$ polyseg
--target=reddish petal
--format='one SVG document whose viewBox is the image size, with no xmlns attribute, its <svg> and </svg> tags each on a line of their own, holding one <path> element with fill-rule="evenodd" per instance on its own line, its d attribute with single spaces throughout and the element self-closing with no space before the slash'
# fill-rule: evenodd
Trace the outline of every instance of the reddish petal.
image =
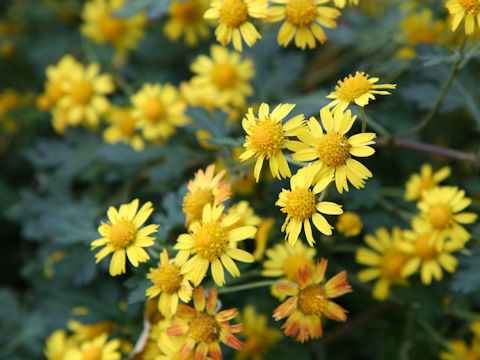
<svg viewBox="0 0 480 360">
<path fill-rule="evenodd" d="M 289 318 L 282 327 L 284 330 L 285 335 L 290 336 L 295 336 L 298 332 L 299 331 L 300 325 L 299 321 L 293 318 Z"/>
<path fill-rule="evenodd" d="M 211 290 L 207 301 L 207 313 L 211 315 L 213 314 L 215 310 L 218 293 L 217 288 L 215 288 Z"/>
<path fill-rule="evenodd" d="M 243 324 L 236 324 L 232 325 L 227 325 L 228 332 L 233 333 L 238 333 L 242 331 L 243 329 Z"/>
<path fill-rule="evenodd" d="M 306 319 L 302 320 L 304 321 L 300 320 L 299 325 L 299 330 L 297 340 L 303 343 L 304 342 L 308 340 L 311 336 L 311 330 L 310 325 Z"/>
<path fill-rule="evenodd" d="M 290 298 L 280 305 L 275 309 L 273 314 L 273 318 L 278 321 L 279 320 L 289 316 L 297 307 L 297 305 L 298 297 L 295 296 Z"/>
<path fill-rule="evenodd" d="M 192 352 L 195 346 L 195 341 L 192 339 L 187 339 L 181 348 L 179 352 L 179 358 L 180 360 L 184 360 L 188 359 L 188 358 Z"/>
<path fill-rule="evenodd" d="M 200 286 L 194 289 L 194 305 L 196 310 L 200 312 L 205 310 L 205 298 L 203 286 Z"/>
<path fill-rule="evenodd" d="M 222 342 L 226 344 L 228 346 L 233 348 L 237 350 L 241 350 L 243 348 L 244 342 L 240 341 L 237 337 L 231 334 L 230 334 L 227 333 L 222 336 L 221 337 Z"/>
<path fill-rule="evenodd" d="M 179 336 L 185 334 L 188 329 L 186 326 L 179 324 L 175 324 L 167 329 L 167 335 L 170 336 Z"/>
<path fill-rule="evenodd" d="M 201 343 L 203 344 L 198 345 L 195 352 L 195 360 L 205 360 L 207 356 L 208 350 L 208 345 L 205 343 Z"/>
<path fill-rule="evenodd" d="M 347 318 L 346 313 L 348 313 L 348 311 L 337 304 L 331 301 L 329 301 L 324 311 L 324 315 L 329 318 L 336 321 L 346 321 Z"/>
<path fill-rule="evenodd" d="M 185 304 L 179 303 L 177 307 L 177 310 L 175 314 L 176 317 L 184 319 L 187 318 L 187 319 L 193 317 L 197 312 L 197 310 Z"/>
<path fill-rule="evenodd" d="M 218 342 L 212 342 L 214 343 L 210 343 L 208 352 L 210 356 L 213 360 L 222 360 L 222 354 L 220 346 Z"/>
<path fill-rule="evenodd" d="M 323 258 L 318 262 L 316 263 L 314 271 L 313 278 L 314 282 L 318 284 L 324 280 L 324 278 L 328 262 L 328 260 L 324 258 Z"/>
<path fill-rule="evenodd" d="M 218 321 L 227 321 L 234 318 L 234 317 L 238 315 L 238 310 L 235 308 L 231 308 L 233 309 L 224 310 L 218 313 L 215 317 Z M 208 305 L 207 308 L 208 310 Z"/>
<path fill-rule="evenodd" d="M 293 296 L 297 295 L 299 291 L 297 287 L 293 285 L 287 284 L 277 284 L 279 285 L 274 285 L 274 290 L 280 294 L 288 296 Z"/>
<path fill-rule="evenodd" d="M 303 289 L 312 283 L 312 268 L 308 265 L 306 265 L 298 270 L 296 281 L 300 289 Z"/>
<path fill-rule="evenodd" d="M 347 275 L 346 271 L 342 271 L 333 277 L 325 284 L 325 288 L 327 293 L 327 298 L 335 298 L 347 293 L 352 292 L 351 286 L 349 284 L 347 280 Z"/>
</svg>

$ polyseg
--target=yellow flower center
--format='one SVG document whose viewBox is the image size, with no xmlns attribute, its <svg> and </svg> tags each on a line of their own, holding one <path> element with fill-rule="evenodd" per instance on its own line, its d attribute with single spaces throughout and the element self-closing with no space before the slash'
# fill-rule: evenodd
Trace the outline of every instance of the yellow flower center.
<svg viewBox="0 0 480 360">
<path fill-rule="evenodd" d="M 307 315 L 318 315 L 322 314 L 325 309 L 327 305 L 328 300 L 325 289 L 322 285 L 312 285 L 302 290 L 299 296 L 298 303 L 298 307 L 301 312 Z"/>
<path fill-rule="evenodd" d="M 287 21 L 296 27 L 305 27 L 311 25 L 314 21 L 318 15 L 318 11 L 316 6 L 314 0 L 289 0 L 285 7 L 285 14 Z"/>
<path fill-rule="evenodd" d="M 201 19 L 201 9 L 196 1 L 187 1 L 183 2 L 176 2 L 172 4 L 170 9 L 171 17 L 175 18 L 179 20 L 185 24 L 194 24 Z"/>
<path fill-rule="evenodd" d="M 131 114 L 130 112 L 125 112 L 127 113 L 122 114 L 121 118 L 120 118 L 118 123 L 118 127 L 122 133 L 126 136 L 132 136 L 135 132 L 135 127 L 134 129 L 135 123 L 135 119 Z"/>
<path fill-rule="evenodd" d="M 100 360 L 102 353 L 101 355 L 101 350 L 99 347 L 93 346 L 94 347 L 90 347 L 82 352 L 82 360 Z"/>
<path fill-rule="evenodd" d="M 339 81 L 339 86 L 336 86 L 336 94 L 338 98 L 345 101 L 352 102 L 356 99 L 363 95 L 367 93 L 371 90 L 373 85 L 368 79 L 368 75 L 366 75 L 362 72 L 357 72 L 355 76 L 350 75 L 342 81 Z"/>
<path fill-rule="evenodd" d="M 318 143 L 316 149 L 320 160 L 325 164 L 330 167 L 338 167 L 345 164 L 346 160 L 350 157 L 350 145 L 346 137 L 335 133 L 329 133 L 319 138 Z"/>
<path fill-rule="evenodd" d="M 64 94 L 64 93 L 59 82 L 48 82 L 46 85 L 46 93 L 53 103 L 56 103 Z"/>
<path fill-rule="evenodd" d="M 259 121 L 253 130 L 250 139 L 255 147 L 255 151 L 264 156 L 268 158 L 274 156 L 283 150 L 282 149 L 285 140 L 283 128 L 281 123 L 273 121 L 269 116 L 264 121 L 256 120 Z"/>
<path fill-rule="evenodd" d="M 232 88 L 236 84 L 237 80 L 237 73 L 236 69 L 232 64 L 228 63 L 218 63 L 212 68 L 210 76 L 211 80 L 216 87 L 222 90 L 229 88 Z"/>
<path fill-rule="evenodd" d="M 287 202 L 286 209 L 287 214 L 296 220 L 304 221 L 304 220 L 309 218 L 315 213 L 316 209 L 316 198 L 314 193 L 309 189 L 302 188 L 298 188 L 290 192 Z"/>
<path fill-rule="evenodd" d="M 407 255 L 401 251 L 394 249 L 392 249 L 385 252 L 382 257 L 380 266 L 382 277 L 389 279 L 391 281 L 397 281 L 401 279 L 401 272 L 407 260 Z"/>
<path fill-rule="evenodd" d="M 197 220 L 201 219 L 204 206 L 209 203 L 212 203 L 214 199 L 214 195 L 210 189 L 201 189 L 191 193 L 187 193 L 185 197 L 183 202 L 182 209 L 186 216 L 187 225 Z"/>
<path fill-rule="evenodd" d="M 80 81 L 75 84 L 71 87 L 70 94 L 74 101 L 79 104 L 84 105 L 88 103 L 94 94 L 94 89 L 92 85 L 89 81 Z"/>
<path fill-rule="evenodd" d="M 100 21 L 100 29 L 103 34 L 108 40 L 112 41 L 116 40 L 120 37 L 125 33 L 127 24 L 125 19 L 116 17 L 112 17 L 111 15 L 105 15 Z"/>
<path fill-rule="evenodd" d="M 134 233 L 130 227 L 123 223 L 116 223 L 111 227 L 110 240 L 113 245 L 120 248 L 124 248 L 128 246 L 134 238 Z"/>
<path fill-rule="evenodd" d="M 460 5 L 464 8 L 468 15 L 469 14 L 476 14 L 480 13 L 480 2 L 477 0 L 459 0 Z"/>
<path fill-rule="evenodd" d="M 431 239 L 429 234 L 423 234 L 418 236 L 415 243 L 414 249 L 415 253 L 420 259 L 424 260 L 428 260 L 437 257 L 438 253 L 434 245 L 430 245 L 430 239 Z"/>
<path fill-rule="evenodd" d="M 241 0 L 226 0 L 220 5 L 219 12 L 219 22 L 226 25 L 234 28 L 238 27 L 247 21 L 248 17 L 248 9 L 246 4 Z"/>
<path fill-rule="evenodd" d="M 165 116 L 166 110 L 162 102 L 158 99 L 149 99 L 144 106 L 144 111 L 145 115 L 150 121 L 155 122 L 159 120 Z"/>
<path fill-rule="evenodd" d="M 155 285 L 155 286 L 159 288 L 161 292 L 165 293 L 170 294 L 177 292 L 180 286 L 183 279 L 178 266 L 174 264 L 162 264 L 157 268 L 152 271 L 153 274 L 152 281 Z"/>
<path fill-rule="evenodd" d="M 443 229 L 447 228 L 450 224 L 452 214 L 450 209 L 445 206 L 439 205 L 433 206 L 429 213 L 429 219 L 434 228 L 439 229 Z"/>
<path fill-rule="evenodd" d="M 193 318 L 189 323 L 190 335 L 196 343 L 207 343 L 214 342 L 218 340 L 220 336 L 220 328 L 217 322 L 214 317 L 206 313 L 202 312 L 197 314 Z"/>
<path fill-rule="evenodd" d="M 285 276 L 289 281 L 296 281 L 297 274 L 300 269 L 306 266 L 313 267 L 313 259 L 307 258 L 303 255 L 298 254 L 296 255 L 292 255 L 288 257 L 285 261 L 283 265 Z"/>
<path fill-rule="evenodd" d="M 227 233 L 223 226 L 222 227 L 218 221 L 213 221 L 205 224 L 192 235 L 193 236 L 194 248 L 193 253 L 198 253 L 201 257 L 212 260 L 225 253 L 229 243 Z"/>
</svg>

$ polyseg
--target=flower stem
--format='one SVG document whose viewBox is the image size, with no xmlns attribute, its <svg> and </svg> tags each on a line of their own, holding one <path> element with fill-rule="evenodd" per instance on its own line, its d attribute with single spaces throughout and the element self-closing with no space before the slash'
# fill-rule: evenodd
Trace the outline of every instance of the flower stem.
<svg viewBox="0 0 480 360">
<path fill-rule="evenodd" d="M 266 281 L 262 281 L 246 284 L 234 286 L 227 287 L 223 287 L 218 289 L 218 293 L 221 294 L 234 292 L 247 290 L 260 287 L 265 287 L 273 285 L 284 284 L 295 285 L 295 283 L 290 282 L 286 281 L 270 280 Z"/>
<path fill-rule="evenodd" d="M 367 124 L 365 112 L 364 107 L 359 107 L 360 109 L 362 124 L 361 132 L 364 133 L 365 133 L 367 128 Z"/>
<path fill-rule="evenodd" d="M 286 160 L 290 163 L 297 166 L 302 167 L 308 166 L 310 164 L 307 162 L 300 162 L 295 160 L 289 155 L 285 155 Z"/>
</svg>

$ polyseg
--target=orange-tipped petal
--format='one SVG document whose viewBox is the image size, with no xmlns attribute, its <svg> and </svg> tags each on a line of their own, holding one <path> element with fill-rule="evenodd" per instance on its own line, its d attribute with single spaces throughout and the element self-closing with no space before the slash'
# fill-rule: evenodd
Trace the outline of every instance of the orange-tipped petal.
<svg viewBox="0 0 480 360">
<path fill-rule="evenodd" d="M 346 321 L 347 318 L 346 313 L 348 313 L 348 311 L 337 304 L 331 301 L 329 301 L 326 307 L 324 312 L 325 316 L 333 320 L 338 321 Z"/>
<path fill-rule="evenodd" d="M 179 358 L 180 360 L 184 360 L 188 359 L 193 350 L 195 346 L 195 341 L 192 339 L 187 339 L 181 348 L 179 352 Z"/>
<path fill-rule="evenodd" d="M 290 336 L 294 336 L 298 333 L 300 326 L 300 324 L 298 320 L 293 318 L 289 318 L 282 327 L 284 330 L 285 335 Z"/>
<path fill-rule="evenodd" d="M 328 298 L 335 298 L 347 293 L 352 292 L 352 289 L 347 280 L 347 274 L 345 270 L 332 277 L 325 285 L 325 289 L 327 293 Z"/>
<path fill-rule="evenodd" d="M 184 326 L 179 324 L 177 324 L 170 326 L 167 330 L 167 335 L 170 336 L 179 336 L 184 334 L 189 329 Z"/>
<path fill-rule="evenodd" d="M 214 313 L 216 305 L 217 298 L 218 296 L 218 292 L 216 288 L 215 288 L 211 290 L 207 300 L 207 306 L 206 304 L 207 313 L 211 315 Z"/>
<path fill-rule="evenodd" d="M 236 324 L 232 325 L 228 325 L 228 331 L 231 333 L 238 333 L 242 331 L 243 329 L 243 324 Z"/>
<path fill-rule="evenodd" d="M 294 296 L 298 294 L 299 290 L 296 286 L 288 284 L 276 284 L 278 285 L 274 285 L 274 290 L 280 294 L 288 296 Z"/>
<path fill-rule="evenodd" d="M 307 265 L 298 270 L 297 276 L 296 279 L 298 285 L 300 289 L 303 289 L 312 283 L 312 270 L 311 266 Z"/>
<path fill-rule="evenodd" d="M 328 259 L 323 258 L 318 262 L 317 262 L 313 271 L 313 278 L 315 283 L 319 283 L 323 281 L 328 263 Z"/>
<path fill-rule="evenodd" d="M 273 317 L 277 321 L 284 318 L 289 316 L 296 308 L 297 307 L 298 297 L 295 296 L 288 299 L 274 310 Z"/>
<path fill-rule="evenodd" d="M 208 350 L 208 346 L 206 343 L 202 343 L 198 345 L 195 352 L 195 360 L 205 360 L 207 356 Z"/>
<path fill-rule="evenodd" d="M 243 348 L 244 342 L 240 341 L 236 336 L 227 333 L 222 336 L 221 337 L 222 342 L 231 347 L 237 350 L 241 350 Z"/>
<path fill-rule="evenodd" d="M 205 308 L 205 298 L 203 286 L 199 286 L 199 287 L 194 289 L 194 305 L 196 310 L 200 312 L 204 310 Z"/>
<path fill-rule="evenodd" d="M 238 310 L 235 308 L 231 308 L 233 309 L 224 310 L 220 312 L 216 315 L 216 319 L 219 321 L 227 321 L 233 318 L 238 315 Z"/>
<path fill-rule="evenodd" d="M 208 352 L 210 356 L 213 360 L 221 360 L 222 358 L 222 352 L 220 346 L 218 342 L 213 342 L 209 344 L 209 350 Z"/>
</svg>

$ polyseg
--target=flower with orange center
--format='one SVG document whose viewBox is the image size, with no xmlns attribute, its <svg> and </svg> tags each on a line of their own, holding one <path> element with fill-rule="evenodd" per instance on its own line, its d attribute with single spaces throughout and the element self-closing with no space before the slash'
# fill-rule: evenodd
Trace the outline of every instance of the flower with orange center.
<svg viewBox="0 0 480 360">
<path fill-rule="evenodd" d="M 242 38 L 250 48 L 261 36 L 256 29 L 254 25 L 249 22 L 249 17 L 258 18 L 263 18 L 266 16 L 268 1 L 264 0 L 211 0 L 211 8 L 206 11 L 204 15 L 204 19 L 218 19 L 219 24 L 215 31 L 217 41 L 224 45 L 228 45 L 233 40 L 233 45 L 236 50 L 242 51 Z"/>
<path fill-rule="evenodd" d="M 271 172 L 274 177 L 279 179 L 291 176 L 291 171 L 283 153 L 283 148 L 289 148 L 292 141 L 287 137 L 297 136 L 300 132 L 304 131 L 304 115 L 302 114 L 294 117 L 282 124 L 283 119 L 292 111 L 295 106 L 294 104 L 281 104 L 277 106 L 270 112 L 269 106 L 265 103 L 261 103 L 257 117 L 255 116 L 252 108 L 248 108 L 248 112 L 242 122 L 242 126 L 247 134 L 245 140 L 245 150 L 240 156 L 240 161 L 245 161 L 253 157 L 257 159 L 254 170 L 254 175 L 258 183 L 264 160 L 268 160 Z"/>
<path fill-rule="evenodd" d="M 329 0 L 272 0 L 274 5 L 269 8 L 265 22 L 277 22 L 285 20 L 279 31 L 277 39 L 279 44 L 286 47 L 292 40 L 295 36 L 295 45 L 303 49 L 307 48 L 312 49 L 316 47 L 316 40 L 323 44 L 328 38 L 321 26 L 328 28 L 336 28 L 337 24 L 336 20 L 341 14 L 340 10 L 322 5 L 329 2 Z"/>
<path fill-rule="evenodd" d="M 107 116 L 107 122 L 112 124 L 104 130 L 103 135 L 104 142 L 105 141 L 113 144 L 121 142 L 131 145 L 137 152 L 143 150 L 144 146 L 143 138 L 136 132 L 136 124 L 137 120 L 133 117 L 131 108 L 112 107 L 109 112 L 109 116 Z"/>
<path fill-rule="evenodd" d="M 360 281 L 367 282 L 378 278 L 373 290 L 373 297 L 380 300 L 384 300 L 388 298 L 391 284 L 400 285 L 407 285 L 406 277 L 403 273 L 403 269 L 410 258 L 409 254 L 402 250 L 403 239 L 401 230 L 398 228 L 394 228 L 391 236 L 385 228 L 381 228 L 376 231 L 376 237 L 369 235 L 365 235 L 365 241 L 374 251 L 363 247 L 358 249 L 356 253 L 356 262 L 370 267 L 361 271 L 357 275 Z"/>
<path fill-rule="evenodd" d="M 294 245 L 298 238 L 303 227 L 309 245 L 313 247 L 315 241 L 313 237 L 310 221 L 311 220 L 316 228 L 325 235 L 331 235 L 333 228 L 321 214 L 338 215 L 343 213 L 342 207 L 334 202 L 318 201 L 318 194 L 324 190 L 332 180 L 332 176 L 324 176 L 318 181 L 318 166 L 310 164 L 302 168 L 291 178 L 290 183 L 291 190 L 282 189 L 278 200 L 275 205 L 280 206 L 282 212 L 288 214 L 281 230 L 286 233 L 285 237 L 288 241 L 290 245 Z"/>
<path fill-rule="evenodd" d="M 332 113 L 340 112 L 344 112 L 348 106 L 354 103 L 362 108 L 369 103 L 370 99 L 375 100 L 374 94 L 384 95 L 388 95 L 391 93 L 382 89 L 396 89 L 396 84 L 376 84 L 380 78 L 370 78 L 369 75 L 362 72 L 357 71 L 354 76 L 350 75 L 343 80 L 339 80 L 334 92 L 330 93 L 326 98 L 335 99 L 327 105 L 327 108 L 333 108 Z"/>
<path fill-rule="evenodd" d="M 168 20 L 164 28 L 165 35 L 172 41 L 176 41 L 184 34 L 185 42 L 190 46 L 196 46 L 198 43 L 198 38 L 204 39 L 208 37 L 209 33 L 208 23 L 203 18 L 203 13 L 208 9 L 209 1 L 207 0 L 191 0 L 181 1 L 175 0 L 171 2 L 168 12 Z"/>
<path fill-rule="evenodd" d="M 282 328 L 287 336 L 297 336 L 297 340 L 303 343 L 308 340 L 321 337 L 323 333 L 322 324 L 322 318 L 324 316 L 335 321 L 346 321 L 347 318 L 345 309 L 329 299 L 336 298 L 352 291 L 347 279 L 346 271 L 341 272 L 325 282 L 325 274 L 328 261 L 323 258 L 313 267 L 307 266 L 299 270 L 296 279 L 297 286 L 286 284 L 275 285 L 276 291 L 290 297 L 274 310 L 273 316 L 276 321 L 288 317 Z"/>
<path fill-rule="evenodd" d="M 362 230 L 363 224 L 360 217 L 356 212 L 349 212 L 345 212 L 339 216 L 336 226 L 337 230 L 342 233 L 347 237 L 359 235 Z"/>
<path fill-rule="evenodd" d="M 91 243 L 91 249 L 94 250 L 101 246 L 105 246 L 95 255 L 97 263 L 109 254 L 113 253 L 109 270 L 111 276 L 115 276 L 125 272 L 126 256 L 132 265 L 137 267 L 139 263 L 147 261 L 150 257 L 143 248 L 154 245 L 155 238 L 148 235 L 157 231 L 158 225 L 153 224 L 143 227 L 142 226 L 153 211 L 152 203 L 147 201 L 138 211 L 139 200 L 135 199 L 130 204 L 122 204 L 118 210 L 114 207 L 109 207 L 107 214 L 110 221 L 101 224 L 98 230 L 102 237 L 96 240 Z"/>
<path fill-rule="evenodd" d="M 480 27 L 480 0 L 448 0 L 445 5 L 450 13 L 453 17 L 451 30 L 454 32 L 465 17 L 465 31 L 466 35 L 472 35 L 475 29 L 475 19 Z"/>
<path fill-rule="evenodd" d="M 431 189 L 435 187 L 444 180 L 450 175 L 451 171 L 450 167 L 444 167 L 434 173 L 431 164 L 422 164 L 419 174 L 415 173 L 410 176 L 406 184 L 406 191 L 404 197 L 406 201 L 411 201 L 415 200 L 422 199 L 422 195 L 423 191 Z"/>
<path fill-rule="evenodd" d="M 243 343 L 235 337 L 232 333 L 238 333 L 243 329 L 241 324 L 232 325 L 229 321 L 235 317 L 238 313 L 237 309 L 231 309 L 225 310 L 215 313 L 217 297 L 217 288 L 211 290 L 207 300 L 205 298 L 203 286 L 194 289 L 194 309 L 181 303 L 173 319 L 174 325 L 167 329 L 167 333 L 169 337 L 181 336 L 187 334 L 188 336 L 180 350 L 179 356 L 179 360 L 185 360 L 190 358 L 194 354 L 196 360 L 205 360 L 208 354 L 213 360 L 222 360 L 222 354 L 220 346 L 220 342 L 237 350 L 242 349 Z"/>
<path fill-rule="evenodd" d="M 321 125 L 313 116 L 307 123 L 309 130 L 298 135 L 300 142 L 292 141 L 292 148 L 295 152 L 292 156 L 294 160 L 301 161 L 307 161 L 316 160 L 316 164 L 320 165 L 320 173 L 325 177 L 334 177 L 337 190 L 340 194 L 344 190 L 348 191 L 348 181 L 357 189 L 364 187 L 365 180 L 373 176 L 371 172 L 361 163 L 351 156 L 366 157 L 373 155 L 375 151 L 370 145 L 374 145 L 375 133 L 362 133 L 356 134 L 347 138 L 346 134 L 352 127 L 356 117 L 351 115 L 350 109 L 344 113 L 339 111 L 333 114 L 327 108 L 323 108 L 320 112 Z"/>
<path fill-rule="evenodd" d="M 191 224 L 188 234 L 182 234 L 178 237 L 177 242 L 174 248 L 180 250 L 177 256 L 179 263 L 186 261 L 182 266 L 182 274 L 186 274 L 187 278 L 192 281 L 195 286 L 199 285 L 205 276 L 211 263 L 211 272 L 216 285 L 221 286 L 225 283 L 224 268 L 234 277 L 240 276 L 240 272 L 232 258 L 236 260 L 249 263 L 254 261 L 253 256 L 246 251 L 237 248 L 237 242 L 254 237 L 257 229 L 253 226 L 245 226 L 229 228 L 239 220 L 239 216 L 224 213 L 224 206 L 209 203 L 203 208 L 202 219 Z M 192 256 L 188 261 L 185 260 Z"/>
<path fill-rule="evenodd" d="M 84 342 L 81 344 L 79 348 L 73 348 L 68 351 L 65 355 L 64 360 L 119 360 L 122 358 L 121 354 L 119 350 L 121 343 L 119 339 L 114 339 L 107 342 L 108 335 L 104 333 L 90 341 Z"/>
<path fill-rule="evenodd" d="M 50 107 L 54 106 L 65 94 L 64 89 L 64 84 L 68 82 L 71 74 L 76 72 L 82 69 L 82 65 L 76 61 L 74 57 L 70 55 L 64 55 L 56 65 L 51 65 L 47 67 L 46 71 L 47 81 L 45 85 L 45 93 L 50 103 Z"/>
<path fill-rule="evenodd" d="M 202 219 L 202 211 L 206 204 L 219 204 L 230 198 L 231 193 L 230 190 L 231 186 L 229 182 L 222 179 L 226 173 L 226 170 L 221 170 L 215 176 L 215 165 L 213 163 L 207 167 L 205 171 L 201 169 L 196 172 L 193 180 L 190 180 L 187 187 L 188 191 L 183 200 L 182 209 L 186 217 L 185 226 L 189 227 L 193 223 Z"/>
</svg>

